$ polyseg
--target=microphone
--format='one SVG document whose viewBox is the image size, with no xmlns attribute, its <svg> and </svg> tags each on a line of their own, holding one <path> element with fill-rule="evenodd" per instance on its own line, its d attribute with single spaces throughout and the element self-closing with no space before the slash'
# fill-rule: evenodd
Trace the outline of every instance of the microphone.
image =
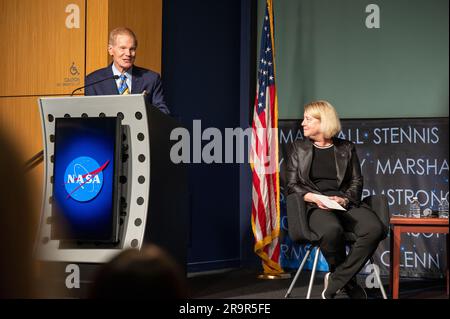
<svg viewBox="0 0 450 319">
<path fill-rule="evenodd" d="M 120 78 L 120 76 L 119 75 L 116 75 L 112 76 L 96 81 L 83 86 L 75 89 L 76 90 L 73 90 L 70 96 L 73 96 L 75 92 L 82 89 L 99 83 L 107 80 L 112 79 L 116 80 Z"/>
</svg>

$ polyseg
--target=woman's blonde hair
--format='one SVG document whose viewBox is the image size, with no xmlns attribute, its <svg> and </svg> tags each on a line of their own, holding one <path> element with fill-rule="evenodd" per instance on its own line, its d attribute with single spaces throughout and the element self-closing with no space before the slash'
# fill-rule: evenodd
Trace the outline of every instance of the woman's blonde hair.
<svg viewBox="0 0 450 319">
<path fill-rule="evenodd" d="M 336 111 L 334 107 L 328 102 L 324 100 L 319 100 L 306 104 L 304 108 L 304 112 L 309 115 L 321 121 L 321 131 L 324 135 L 325 138 L 331 138 L 341 131 L 341 126 L 340 121 Z"/>
</svg>

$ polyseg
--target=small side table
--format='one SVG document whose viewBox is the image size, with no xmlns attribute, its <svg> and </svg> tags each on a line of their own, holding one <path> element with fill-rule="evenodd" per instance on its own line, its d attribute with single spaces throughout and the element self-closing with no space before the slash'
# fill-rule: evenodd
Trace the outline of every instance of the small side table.
<svg viewBox="0 0 450 319">
<path fill-rule="evenodd" d="M 399 291 L 400 269 L 400 252 L 401 234 L 405 232 L 424 233 L 443 233 L 447 234 L 446 239 L 447 271 L 446 275 L 447 283 L 447 296 L 449 293 L 449 253 L 448 249 L 449 245 L 449 219 L 431 218 L 417 218 L 395 217 L 390 217 L 390 284 L 392 296 L 393 299 L 398 299 Z"/>
</svg>

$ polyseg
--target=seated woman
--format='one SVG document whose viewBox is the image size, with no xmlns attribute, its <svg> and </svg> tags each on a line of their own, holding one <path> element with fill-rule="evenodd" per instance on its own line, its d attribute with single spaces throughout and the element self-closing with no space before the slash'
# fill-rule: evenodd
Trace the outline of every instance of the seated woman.
<svg viewBox="0 0 450 319">
<path fill-rule="evenodd" d="M 353 143 L 334 136 L 341 130 L 339 118 L 333 106 L 326 101 L 317 101 L 306 105 L 304 109 L 304 117 L 302 124 L 305 139 L 296 141 L 287 164 L 287 194 L 296 193 L 302 194 L 306 204 L 306 211 L 311 231 L 317 234 L 320 239 L 320 248 L 329 266 L 330 272 L 325 275 L 324 289 L 321 296 L 325 299 L 334 298 L 337 292 L 343 289 L 352 298 L 367 298 L 364 289 L 358 285 L 355 277 L 375 251 L 384 234 L 383 225 L 374 212 L 366 205 L 361 202 L 363 182 L 359 160 Z M 346 211 L 329 209 L 314 194 L 325 195 L 344 207 Z M 356 236 L 356 240 L 347 256 L 345 247 L 344 232 L 353 232 Z"/>
</svg>

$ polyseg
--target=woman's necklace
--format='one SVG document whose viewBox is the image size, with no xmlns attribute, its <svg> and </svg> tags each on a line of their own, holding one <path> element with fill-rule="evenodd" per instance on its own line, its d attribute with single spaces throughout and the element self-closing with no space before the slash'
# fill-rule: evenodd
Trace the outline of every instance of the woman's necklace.
<svg viewBox="0 0 450 319">
<path fill-rule="evenodd" d="M 333 146 L 334 144 L 332 143 L 328 145 L 320 146 L 315 143 L 313 143 L 314 146 L 320 149 L 327 149 Z"/>
</svg>

